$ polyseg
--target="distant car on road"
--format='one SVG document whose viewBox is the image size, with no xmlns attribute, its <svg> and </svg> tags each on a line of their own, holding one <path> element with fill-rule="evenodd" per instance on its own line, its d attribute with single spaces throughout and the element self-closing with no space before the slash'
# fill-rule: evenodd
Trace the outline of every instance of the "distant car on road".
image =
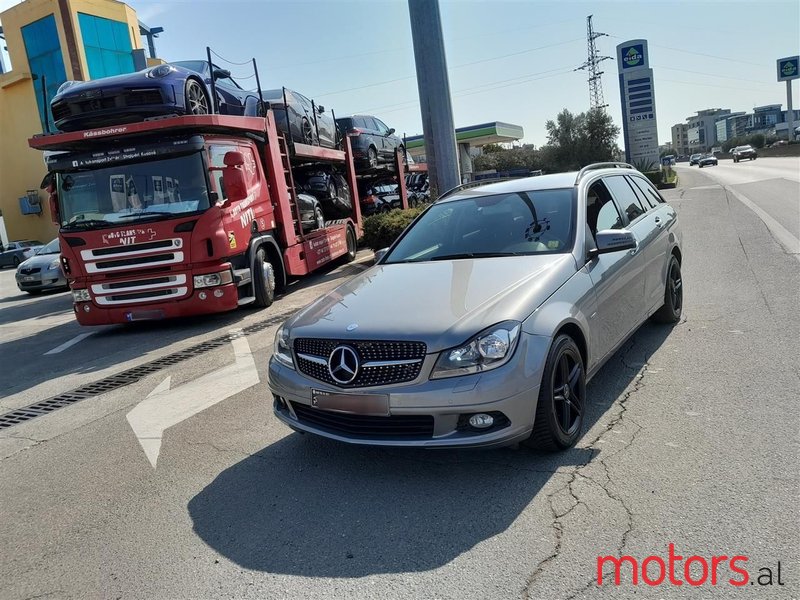
<svg viewBox="0 0 800 600">
<path fill-rule="evenodd" d="M 717 157 L 712 154 L 706 154 L 701 157 L 698 161 L 699 168 L 703 168 L 705 166 L 718 166 L 718 161 Z"/>
<path fill-rule="evenodd" d="M 57 238 L 39 248 L 35 254 L 20 264 L 15 275 L 17 286 L 20 290 L 33 295 L 47 290 L 67 289 L 68 285 L 61 268 L 59 239 Z"/>
<path fill-rule="evenodd" d="M 701 153 L 691 154 L 689 161 L 689 166 L 692 166 L 698 164 L 699 159 L 703 156 Z"/>
<path fill-rule="evenodd" d="M 24 240 L 20 241 L 11 241 L 4 247 L 0 246 L 0 268 L 11 266 L 16 267 L 22 262 L 33 255 L 43 245 L 42 242 L 31 240 Z"/>
<path fill-rule="evenodd" d="M 747 159 L 754 160 L 757 158 L 757 153 L 755 149 L 750 145 L 745 145 L 743 146 L 738 146 L 734 149 L 733 154 L 733 161 L 738 162 L 743 159 Z"/>
</svg>

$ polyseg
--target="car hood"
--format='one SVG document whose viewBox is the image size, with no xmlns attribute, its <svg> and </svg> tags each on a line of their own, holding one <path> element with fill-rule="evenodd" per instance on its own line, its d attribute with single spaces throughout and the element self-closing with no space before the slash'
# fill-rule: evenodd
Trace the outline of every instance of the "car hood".
<svg viewBox="0 0 800 600">
<path fill-rule="evenodd" d="M 59 258 L 59 254 L 50 254 L 34 255 L 19 264 L 18 268 L 29 268 L 34 267 L 45 268 L 53 260 Z"/>
<path fill-rule="evenodd" d="M 152 82 L 153 87 L 156 87 L 158 81 L 163 81 L 165 78 L 159 80 L 147 78 L 144 71 L 137 72 L 107 77 L 95 80 L 75 83 L 62 92 L 54 97 L 53 101 L 66 97 L 71 97 L 86 91 L 106 89 L 148 81 Z"/>
<path fill-rule="evenodd" d="M 572 254 L 550 255 L 488 258 L 377 265 L 336 288 L 301 311 L 286 323 L 292 338 L 303 337 L 370 340 L 377 339 L 424 341 L 431 353 L 458 345 L 488 327 L 506 320 L 523 321 L 577 271 Z"/>
</svg>

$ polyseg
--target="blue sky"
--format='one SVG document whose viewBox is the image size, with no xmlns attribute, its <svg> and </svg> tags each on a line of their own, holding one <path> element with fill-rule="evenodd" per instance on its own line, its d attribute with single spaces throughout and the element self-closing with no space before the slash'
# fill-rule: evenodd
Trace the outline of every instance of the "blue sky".
<svg viewBox="0 0 800 600">
<path fill-rule="evenodd" d="M 785 84 L 776 82 L 776 58 L 800 53 L 800 2 L 735 2 L 577 2 L 440 0 L 456 127 L 498 120 L 523 125 L 526 141 L 540 145 L 546 141 L 544 124 L 564 107 L 576 113 L 588 109 L 588 89 L 585 72 L 571 71 L 586 59 L 586 16 L 593 13 L 595 29 L 610 35 L 597 40 L 601 54 L 614 57 L 616 44 L 635 37 L 648 39 L 655 82 L 659 141 L 669 140 L 671 126 L 700 109 L 718 107 L 749 111 L 756 105 L 786 102 Z M 402 134 L 422 133 L 408 10 L 406 0 L 351 2 L 335 0 L 300 1 L 174 0 L 169 1 L 129 0 L 143 21 L 166 29 L 157 42 L 158 54 L 169 61 L 204 57 L 207 44 L 225 58 L 240 62 L 255 56 L 264 88 L 286 85 L 312 97 L 339 116 L 355 112 L 376 114 Z M 616 62 L 604 61 L 603 87 L 608 110 L 618 125 L 621 118 Z M 800 85 L 794 84 L 795 109 L 800 107 Z M 234 74 L 249 74 L 246 66 L 230 66 Z M 0 0 L 0 10 L 15 1 Z"/>
</svg>

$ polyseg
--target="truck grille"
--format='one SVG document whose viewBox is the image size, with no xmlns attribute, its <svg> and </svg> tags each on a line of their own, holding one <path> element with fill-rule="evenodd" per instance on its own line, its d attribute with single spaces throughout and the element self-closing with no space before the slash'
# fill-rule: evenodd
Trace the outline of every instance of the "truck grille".
<svg viewBox="0 0 800 600">
<path fill-rule="evenodd" d="M 114 245 L 110 245 L 92 249 L 81 250 L 81 256 L 86 262 L 86 269 L 88 273 L 107 273 L 140 267 L 155 267 L 182 263 L 184 258 L 182 250 L 183 242 L 181 238 L 177 238 L 148 241 L 136 244 L 116 244 L 116 238 L 112 238 Z M 118 236 L 129 233 L 131 237 L 139 235 L 150 235 L 150 230 L 137 229 L 109 234 Z"/>
<path fill-rule="evenodd" d="M 299 421 L 331 433 L 355 437 L 362 439 L 415 439 L 432 437 L 434 424 L 434 418 L 430 415 L 394 415 L 385 417 L 350 414 L 316 409 L 303 404 L 291 402 L 292 407 Z"/>
<path fill-rule="evenodd" d="M 332 340 L 326 339 L 299 338 L 294 341 L 294 349 L 299 370 L 310 377 L 341 388 L 351 388 L 390 385 L 412 381 L 418 377 L 426 354 L 426 345 L 421 342 Z M 355 379 L 350 384 L 342 384 L 333 379 L 328 368 L 328 359 L 332 351 L 339 345 L 346 345 L 353 349 L 358 356 L 360 365 Z"/>
<path fill-rule="evenodd" d="M 188 292 L 187 275 L 181 274 L 123 281 L 115 281 L 90 285 L 96 303 L 101 306 L 108 306 L 155 301 L 162 301 L 176 299 L 186 296 Z"/>
</svg>

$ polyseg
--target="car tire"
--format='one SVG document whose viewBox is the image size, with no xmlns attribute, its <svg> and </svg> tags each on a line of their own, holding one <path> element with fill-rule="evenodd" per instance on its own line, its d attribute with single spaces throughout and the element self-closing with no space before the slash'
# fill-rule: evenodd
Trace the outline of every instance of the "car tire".
<svg viewBox="0 0 800 600">
<path fill-rule="evenodd" d="M 677 323 L 680 319 L 682 314 L 683 298 L 682 276 L 679 261 L 675 255 L 671 255 L 667 270 L 667 279 L 665 284 L 664 303 L 660 309 L 654 314 L 652 318 L 655 322 L 668 324 Z"/>
<path fill-rule="evenodd" d="M 254 266 L 252 276 L 252 283 L 255 300 L 254 306 L 258 308 L 267 308 L 274 302 L 276 286 L 274 268 L 267 257 L 266 252 L 263 248 L 259 248 L 255 255 Z"/>
<path fill-rule="evenodd" d="M 390 212 L 392 208 L 390 204 L 386 203 L 384 203 L 380 208 L 380 212 L 386 213 Z"/>
<path fill-rule="evenodd" d="M 210 104 L 208 95 L 202 84 L 193 78 L 190 78 L 186 80 L 184 97 L 185 99 L 185 110 L 188 115 L 196 115 L 211 114 Z"/>
<path fill-rule="evenodd" d="M 698 166 L 701 170 L 703 167 L 703 165 L 702 164 L 698 164 Z"/>
<path fill-rule="evenodd" d="M 582 433 L 586 403 L 586 384 L 585 369 L 579 348 L 570 336 L 562 334 L 557 337 L 552 344 L 546 361 L 536 407 L 534 426 L 530 436 L 522 445 L 538 450 L 554 451 L 567 449 L 575 445 Z"/>
<path fill-rule="evenodd" d="M 325 225 L 325 219 L 324 214 L 319 204 L 316 204 L 314 208 L 314 230 L 324 229 Z"/>
<path fill-rule="evenodd" d="M 368 149 L 367 163 L 368 162 L 370 168 L 374 168 L 378 166 L 378 156 L 376 148 L 374 146 L 370 146 Z"/>
<path fill-rule="evenodd" d="M 12 265 L 14 268 L 18 267 L 21 261 L 20 261 L 19 257 L 15 256 L 12 259 Z"/>
<path fill-rule="evenodd" d="M 355 232 L 352 227 L 348 226 L 346 233 L 346 243 L 347 251 L 345 255 L 345 262 L 347 263 L 351 262 L 356 259 L 357 249 L 357 241 Z"/>
<path fill-rule="evenodd" d="M 313 128 L 309 120 L 304 116 L 301 121 L 301 129 L 302 143 L 310 145 L 314 145 L 314 133 Z"/>
</svg>

